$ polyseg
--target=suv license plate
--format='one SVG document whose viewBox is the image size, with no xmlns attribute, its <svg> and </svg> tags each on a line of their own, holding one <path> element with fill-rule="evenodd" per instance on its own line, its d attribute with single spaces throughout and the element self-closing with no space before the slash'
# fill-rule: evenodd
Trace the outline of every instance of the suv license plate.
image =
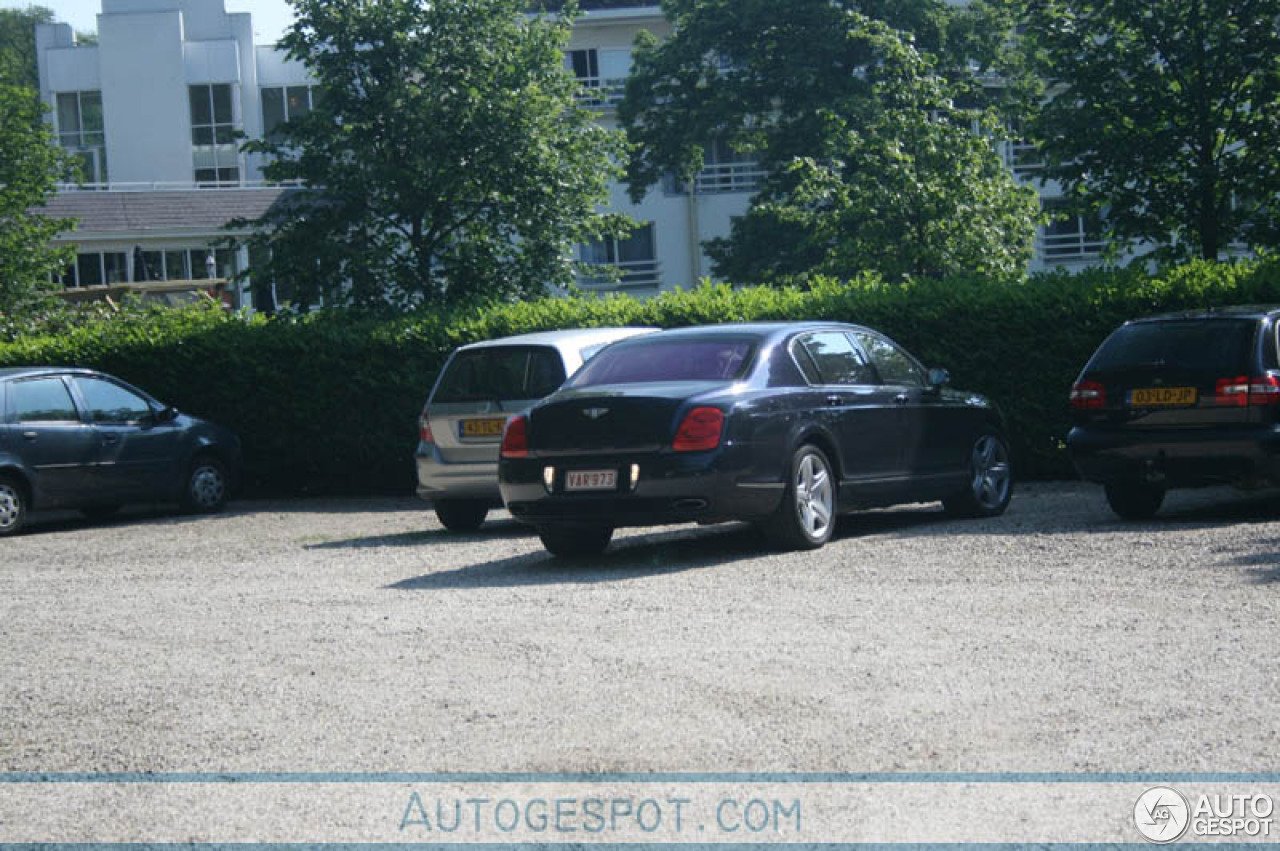
<svg viewBox="0 0 1280 851">
<path fill-rule="evenodd" d="M 596 470 L 594 471 L 570 471 L 566 473 L 566 491 L 612 491 L 617 489 L 617 470 Z"/>
<path fill-rule="evenodd" d="M 460 421 L 460 436 L 464 438 L 495 437 L 501 437 L 507 420 L 504 416 L 500 418 L 471 419 Z"/>
<path fill-rule="evenodd" d="M 1197 401 L 1197 389 L 1193 387 L 1174 387 L 1172 388 L 1144 388 L 1132 390 L 1130 397 L 1130 406 L 1135 407 L 1164 407 L 1194 405 Z"/>
</svg>

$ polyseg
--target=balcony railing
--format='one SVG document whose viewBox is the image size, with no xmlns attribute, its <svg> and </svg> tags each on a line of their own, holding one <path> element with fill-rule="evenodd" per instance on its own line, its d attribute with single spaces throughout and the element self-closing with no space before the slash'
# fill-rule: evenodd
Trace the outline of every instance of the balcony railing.
<svg viewBox="0 0 1280 851">
<path fill-rule="evenodd" d="M 629 288 L 652 287 L 660 285 L 660 263 L 656 259 L 648 260 L 621 262 L 607 264 L 619 270 L 619 278 L 615 280 L 601 276 L 582 276 L 579 280 L 579 285 L 585 289 L 604 290 Z"/>
<path fill-rule="evenodd" d="M 626 78 L 578 77 L 581 88 L 578 97 L 579 103 L 585 106 L 605 108 L 616 108 L 621 101 L 625 90 Z"/>
<path fill-rule="evenodd" d="M 1100 236 L 1078 232 L 1073 234 L 1061 234 L 1041 235 L 1037 240 L 1037 252 L 1044 261 L 1066 261 L 1095 259 L 1101 255 L 1106 243 Z"/>
<path fill-rule="evenodd" d="M 705 165 L 695 178 L 695 191 L 699 194 L 736 193 L 752 193 L 759 190 L 767 173 L 758 163 L 754 162 L 733 163 Z"/>
<path fill-rule="evenodd" d="M 123 182 L 73 184 L 63 182 L 57 185 L 58 192 L 76 192 L 81 191 L 144 192 L 186 191 L 199 189 L 205 191 L 275 188 L 300 186 L 298 181 L 274 182 L 259 180 L 242 180 L 235 183 L 225 183 L 217 184 L 205 182 L 183 181 Z"/>
<path fill-rule="evenodd" d="M 1025 178 L 1042 169 L 1044 164 L 1034 144 L 1018 141 L 1002 143 L 1002 156 L 1006 166 L 1016 177 Z"/>
</svg>

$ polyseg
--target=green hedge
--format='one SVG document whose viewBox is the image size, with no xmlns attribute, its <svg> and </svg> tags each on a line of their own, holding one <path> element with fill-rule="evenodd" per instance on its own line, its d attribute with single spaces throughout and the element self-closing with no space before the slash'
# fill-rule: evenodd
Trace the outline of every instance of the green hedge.
<svg viewBox="0 0 1280 851">
<path fill-rule="evenodd" d="M 411 493 L 414 479 L 412 460 L 418 414 L 442 361 L 455 346 L 472 341 L 553 328 L 612 325 L 678 326 L 771 319 L 828 319 L 864 323 L 891 335 L 931 365 L 949 368 L 958 387 L 985 392 L 1007 413 L 1022 478 L 1064 477 L 1072 474 L 1062 446 L 1068 426 L 1067 392 L 1078 370 L 1103 338 L 1125 319 L 1163 311 L 1247 303 L 1280 303 L 1280 263 L 1232 264 L 1194 263 L 1153 276 L 1131 270 L 1090 270 L 1078 275 L 1048 274 L 1013 283 L 969 278 L 887 285 L 870 278 L 843 284 L 819 280 L 808 290 L 716 286 L 639 301 L 624 297 L 546 299 L 462 313 L 373 320 L 330 311 L 302 318 L 248 318 L 211 309 L 160 310 L 111 321 L 94 321 L 55 337 L 33 337 L 0 346 L 0 366 L 62 364 L 96 367 L 124 378 L 185 411 L 223 423 L 239 432 L 245 444 L 248 495 Z"/>
</svg>

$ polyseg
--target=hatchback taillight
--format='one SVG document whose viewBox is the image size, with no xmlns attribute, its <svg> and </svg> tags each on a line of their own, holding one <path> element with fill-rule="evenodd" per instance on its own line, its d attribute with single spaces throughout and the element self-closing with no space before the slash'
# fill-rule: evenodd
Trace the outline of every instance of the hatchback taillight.
<svg viewBox="0 0 1280 851">
<path fill-rule="evenodd" d="M 692 410 L 686 415 L 677 432 L 672 448 L 677 452 L 709 451 L 717 448 L 720 442 L 724 419 L 724 413 L 717 408 L 699 407 Z"/>
<path fill-rule="evenodd" d="M 435 442 L 429 420 L 425 413 L 420 417 L 419 428 L 420 439 L 422 443 L 431 444 Z"/>
<path fill-rule="evenodd" d="M 1236 406 L 1241 407 L 1280 404 L 1280 377 L 1269 373 L 1261 376 L 1240 376 L 1218 379 L 1215 388 L 1216 403 L 1220 406 Z"/>
<path fill-rule="evenodd" d="M 502 458 L 527 458 L 529 454 L 528 433 L 528 418 L 522 414 L 510 419 L 505 426 L 503 433 L 500 453 Z"/>
<path fill-rule="evenodd" d="M 1080 381 L 1073 385 L 1070 395 L 1070 403 L 1072 408 L 1078 410 L 1092 410 L 1105 408 L 1106 402 L 1106 391 L 1103 384 L 1093 381 Z"/>
</svg>

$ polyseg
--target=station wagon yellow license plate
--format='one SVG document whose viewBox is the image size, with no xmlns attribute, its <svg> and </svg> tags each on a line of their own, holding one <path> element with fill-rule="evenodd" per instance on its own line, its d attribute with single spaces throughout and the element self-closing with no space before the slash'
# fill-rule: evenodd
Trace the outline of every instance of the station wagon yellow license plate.
<svg viewBox="0 0 1280 851">
<path fill-rule="evenodd" d="M 506 423 L 506 417 L 471 419 L 460 421 L 460 434 L 462 438 L 501 437 Z"/>
<path fill-rule="evenodd" d="M 1134 389 L 1130 395 L 1130 406 L 1143 408 L 1187 406 L 1196 404 L 1198 397 L 1198 390 L 1193 387 L 1173 387 L 1169 388 L 1148 388 Z"/>
</svg>

